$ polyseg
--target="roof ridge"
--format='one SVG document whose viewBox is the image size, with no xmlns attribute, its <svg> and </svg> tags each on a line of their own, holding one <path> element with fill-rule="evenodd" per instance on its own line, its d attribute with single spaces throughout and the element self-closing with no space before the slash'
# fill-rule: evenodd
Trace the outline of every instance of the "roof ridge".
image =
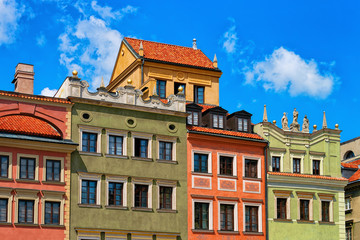
<svg viewBox="0 0 360 240">
<path fill-rule="evenodd" d="M 45 96 L 40 95 L 28 94 L 23 93 L 15 92 L 0 90 L 0 95 L 14 97 L 25 98 L 37 100 L 41 100 L 51 102 L 59 102 L 69 104 L 71 104 L 71 102 L 65 99 L 61 98 Z"/>
<path fill-rule="evenodd" d="M 134 38 L 128 37 L 123 37 L 126 39 L 132 39 L 145 42 L 156 43 L 165 45 L 179 47 L 184 48 L 188 48 L 196 51 L 197 50 L 201 51 L 202 53 L 202 50 L 200 49 L 193 49 L 192 47 L 188 47 L 179 45 L 166 43 L 153 41 L 141 39 Z M 205 53 L 204 55 L 206 56 Z M 211 61 L 209 58 L 208 59 Z"/>
</svg>

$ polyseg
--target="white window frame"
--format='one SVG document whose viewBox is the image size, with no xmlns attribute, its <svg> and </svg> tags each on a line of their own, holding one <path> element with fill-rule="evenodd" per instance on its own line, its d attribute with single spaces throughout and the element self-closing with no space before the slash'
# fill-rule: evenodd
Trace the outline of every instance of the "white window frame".
<svg viewBox="0 0 360 240">
<path fill-rule="evenodd" d="M 230 231 L 228 230 L 221 230 L 221 204 L 234 205 L 234 230 L 232 231 L 236 232 L 239 231 L 238 217 L 238 202 L 232 201 L 226 201 L 220 200 L 222 201 L 218 201 L 218 227 L 219 231 Z"/>
<path fill-rule="evenodd" d="M 3 156 L 8 156 L 8 162 L 9 160 L 8 169 L 8 178 L 11 179 L 12 177 L 12 157 L 13 153 L 9 152 L 0 152 L 0 155 Z"/>
<path fill-rule="evenodd" d="M 135 208 L 142 208 L 140 207 L 135 207 L 135 185 L 148 185 L 148 204 L 147 208 L 152 209 L 152 195 L 153 179 L 136 178 L 132 178 L 132 188 L 133 200 L 132 207 Z"/>
<path fill-rule="evenodd" d="M 90 153 L 88 154 L 97 153 L 101 153 L 101 144 L 102 132 L 102 128 L 89 126 L 79 126 L 79 137 L 80 135 L 79 142 L 79 147 L 78 145 L 79 152 L 84 153 Z M 97 141 L 96 152 L 88 152 L 82 151 L 82 138 L 83 132 L 86 132 L 93 133 L 97 134 Z"/>
<path fill-rule="evenodd" d="M 305 195 L 301 194 L 297 194 L 298 196 L 298 201 L 297 214 L 298 212 L 297 220 L 302 221 L 300 218 L 300 200 L 309 200 L 309 221 L 313 221 L 314 220 L 313 215 L 313 195 L 311 194 Z"/>
<path fill-rule="evenodd" d="M 90 205 L 88 204 L 83 204 L 81 203 L 82 185 L 82 181 L 84 180 L 97 181 L 96 198 L 96 204 L 94 205 L 101 205 L 101 174 L 80 172 L 78 173 L 79 177 L 79 189 L 78 204 L 83 205 Z"/>
<path fill-rule="evenodd" d="M 281 152 L 270 152 L 270 157 L 271 159 L 269 169 L 272 173 L 273 172 L 272 163 L 272 158 L 275 157 L 280 157 L 280 172 L 281 172 L 285 171 L 283 170 L 284 154 L 283 152 L 279 153 Z"/>
<path fill-rule="evenodd" d="M 233 171 L 232 176 L 236 177 L 237 175 L 237 156 L 236 154 L 232 154 L 219 152 L 217 154 L 217 174 L 220 175 L 220 158 L 221 156 L 228 157 L 232 157 L 233 159 Z M 223 175 L 221 176 L 225 176 L 227 175 Z"/>
<path fill-rule="evenodd" d="M 213 200 L 201 199 L 192 199 L 192 229 L 195 229 L 195 203 L 209 203 L 209 230 L 214 230 L 213 227 Z"/>
<path fill-rule="evenodd" d="M 284 218 L 288 220 L 291 219 L 291 201 L 291 193 L 287 194 L 281 193 L 275 193 L 274 191 L 274 219 L 278 219 L 277 216 L 277 199 L 279 198 L 286 199 L 286 218 Z"/>
<path fill-rule="evenodd" d="M 161 210 L 160 207 L 160 187 L 172 187 L 172 206 L 171 210 L 176 210 L 176 189 L 177 181 L 163 180 L 157 180 L 157 195 L 158 193 L 157 209 Z M 164 210 L 166 210 L 165 208 Z"/>
<path fill-rule="evenodd" d="M 46 177 L 47 169 L 47 161 L 49 160 L 53 160 L 60 161 L 60 168 L 61 166 L 60 173 L 60 181 L 58 182 L 64 183 L 64 158 L 62 157 L 48 156 L 44 156 L 43 159 L 43 172 L 42 181 L 47 181 Z"/>
<path fill-rule="evenodd" d="M 196 153 L 201 154 L 207 154 L 208 156 L 208 172 L 206 173 L 212 173 L 212 152 L 208 151 L 198 150 L 192 150 L 192 154 L 191 169 L 193 173 L 194 171 L 194 156 Z M 201 172 L 195 172 L 199 174 L 204 174 Z"/>
<path fill-rule="evenodd" d="M 109 135 L 114 136 L 123 137 L 122 152 L 124 154 L 120 155 L 111 155 L 114 156 L 127 156 L 127 141 L 128 131 L 117 130 L 111 129 L 106 129 L 106 137 L 107 145 L 106 154 L 110 154 L 109 150 L 110 146 Z"/>
<path fill-rule="evenodd" d="M 313 169 L 314 165 L 313 167 L 314 160 L 319 160 L 320 162 L 320 173 L 321 177 L 323 174 L 324 176 L 323 169 L 324 158 L 319 156 L 314 156 L 310 155 L 311 167 L 311 173 L 309 174 L 313 174 Z"/>
<path fill-rule="evenodd" d="M 227 117 L 221 114 L 212 114 L 212 125 L 214 128 L 223 129 L 224 129 L 225 121 L 225 117 Z M 215 126 L 214 121 L 216 117 L 217 119 L 217 126 Z M 220 127 L 220 118 L 222 118 L 222 127 Z"/>
<path fill-rule="evenodd" d="M 123 205 L 119 205 L 123 207 L 127 207 L 127 190 L 128 176 L 106 176 L 106 206 L 110 206 L 109 203 L 109 182 L 123 183 L 122 199 Z"/>
<path fill-rule="evenodd" d="M 244 156 L 243 154 L 243 177 L 245 177 L 245 160 L 257 160 L 257 179 L 261 178 L 262 174 L 261 168 L 262 164 L 261 158 L 260 157 L 248 156 Z"/>
<path fill-rule="evenodd" d="M 39 179 L 39 155 L 28 154 L 18 153 L 17 156 L 17 165 L 16 178 L 19 180 L 29 180 L 27 179 L 20 179 L 20 158 L 31 158 L 35 159 L 35 172 L 34 179 L 32 180 L 38 181 Z"/>
<path fill-rule="evenodd" d="M 170 161 L 169 160 L 160 159 L 160 142 L 168 142 L 172 143 L 172 159 L 171 161 L 177 161 L 176 156 L 176 146 L 177 148 L 176 141 L 176 137 L 168 136 L 157 136 L 157 159 L 166 161 Z"/>
<path fill-rule="evenodd" d="M 352 208 L 352 200 L 351 196 L 346 196 L 345 199 L 345 211 L 351 210 Z M 347 199 L 349 199 L 348 203 L 347 200 Z M 349 205 L 349 208 L 346 207 Z"/>
<path fill-rule="evenodd" d="M 19 200 L 30 200 L 34 201 L 34 205 L 33 210 L 34 211 L 33 216 L 34 220 L 33 224 L 38 224 L 39 218 L 38 214 L 39 198 L 38 196 L 39 190 L 25 189 L 16 189 L 16 194 L 14 198 L 15 200 L 15 223 L 20 223 L 18 222 L 19 206 Z"/>
<path fill-rule="evenodd" d="M 138 156 L 135 156 L 135 138 L 146 139 L 148 140 L 148 154 L 147 158 L 152 158 L 152 140 L 153 136 L 152 134 L 140 133 L 132 133 L 132 157 L 136 157 L 135 158 Z"/>
<path fill-rule="evenodd" d="M 65 193 L 63 192 L 50 191 L 42 190 L 42 191 L 44 195 L 41 200 L 42 205 L 41 220 L 42 224 L 45 224 L 45 202 L 58 202 L 60 203 L 60 207 L 59 211 L 60 217 L 59 226 L 65 225 L 64 224 L 64 207 L 65 201 L 64 197 L 63 197 Z"/>
<path fill-rule="evenodd" d="M 246 210 L 245 212 L 246 206 L 257 206 L 258 208 L 258 232 L 263 232 L 263 228 L 262 213 L 262 203 L 256 203 L 248 202 L 244 202 L 243 205 L 243 231 L 246 232 Z"/>
<path fill-rule="evenodd" d="M 291 153 L 290 155 L 291 163 L 290 170 L 291 168 L 291 173 L 294 173 L 293 164 L 294 164 L 293 161 L 294 163 L 294 158 L 300 159 L 300 174 L 303 174 L 304 172 L 304 155 L 302 154 L 295 154 Z"/>
<path fill-rule="evenodd" d="M 11 223 L 12 221 L 12 205 L 13 195 L 11 194 L 12 190 L 13 189 L 9 188 L 0 187 L 0 198 L 2 199 L 6 199 L 8 200 L 7 213 L 7 219 L 6 223 Z"/>
</svg>

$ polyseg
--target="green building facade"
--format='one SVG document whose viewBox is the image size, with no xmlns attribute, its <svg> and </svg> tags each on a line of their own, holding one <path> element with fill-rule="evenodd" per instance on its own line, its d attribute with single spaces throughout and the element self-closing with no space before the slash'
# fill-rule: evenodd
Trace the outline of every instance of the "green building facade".
<svg viewBox="0 0 360 240">
<path fill-rule="evenodd" d="M 83 240 L 120 240 L 127 239 L 150 240 L 159 239 L 164 240 L 187 239 L 187 202 L 186 147 L 186 126 L 185 99 L 183 93 L 170 96 L 167 101 L 162 101 L 155 95 L 147 101 L 142 100 L 140 91 L 134 88 L 130 79 L 125 87 L 121 87 L 114 93 L 109 92 L 102 86 L 94 93 L 88 92 L 88 83 L 79 79 L 76 75 L 66 79 L 55 96 L 70 99 L 74 104 L 72 110 L 72 138 L 74 142 L 79 143 L 79 149 L 72 154 L 71 167 L 70 239 Z"/>
<path fill-rule="evenodd" d="M 269 148 L 267 154 L 267 199 L 268 239 L 280 239 L 284 240 L 301 239 L 321 239 L 332 240 L 345 239 L 345 220 L 344 187 L 347 183 L 347 179 L 341 177 L 340 156 L 340 131 L 337 125 L 335 129 L 328 129 L 324 115 L 323 129 L 316 131 L 316 124 L 312 133 L 309 132 L 309 123 L 306 117 L 304 118 L 301 132 L 300 125 L 297 121 L 298 113 L 294 109 L 294 119 L 289 128 L 286 113 L 281 122 L 282 128 L 276 127 L 276 120 L 272 123 L 267 121 L 266 106 L 265 108 L 263 122 L 254 125 L 254 131 L 269 141 Z"/>
</svg>

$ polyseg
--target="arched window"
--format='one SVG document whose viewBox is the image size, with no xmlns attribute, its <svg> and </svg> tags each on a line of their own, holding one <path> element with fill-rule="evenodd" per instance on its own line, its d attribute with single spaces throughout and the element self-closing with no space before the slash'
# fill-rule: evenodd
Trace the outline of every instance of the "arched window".
<svg viewBox="0 0 360 240">
<path fill-rule="evenodd" d="M 352 151 L 348 151 L 348 153 L 347 151 L 344 157 L 344 159 L 349 159 L 354 157 L 355 156 L 353 152 Z"/>
</svg>

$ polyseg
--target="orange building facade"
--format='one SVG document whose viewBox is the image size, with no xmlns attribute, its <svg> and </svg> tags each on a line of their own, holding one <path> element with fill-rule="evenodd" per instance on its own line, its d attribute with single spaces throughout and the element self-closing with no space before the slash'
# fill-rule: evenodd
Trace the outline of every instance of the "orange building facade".
<svg viewBox="0 0 360 240">
<path fill-rule="evenodd" d="M 220 107 L 210 107 L 193 104 L 188 104 L 187 111 L 189 115 L 188 120 L 188 140 L 187 144 L 188 174 L 188 223 L 189 229 L 188 233 L 189 239 L 266 239 L 265 183 L 265 159 L 264 155 L 267 144 L 259 135 L 252 133 L 251 124 L 251 114 L 241 111 L 230 115 Z"/>
</svg>

